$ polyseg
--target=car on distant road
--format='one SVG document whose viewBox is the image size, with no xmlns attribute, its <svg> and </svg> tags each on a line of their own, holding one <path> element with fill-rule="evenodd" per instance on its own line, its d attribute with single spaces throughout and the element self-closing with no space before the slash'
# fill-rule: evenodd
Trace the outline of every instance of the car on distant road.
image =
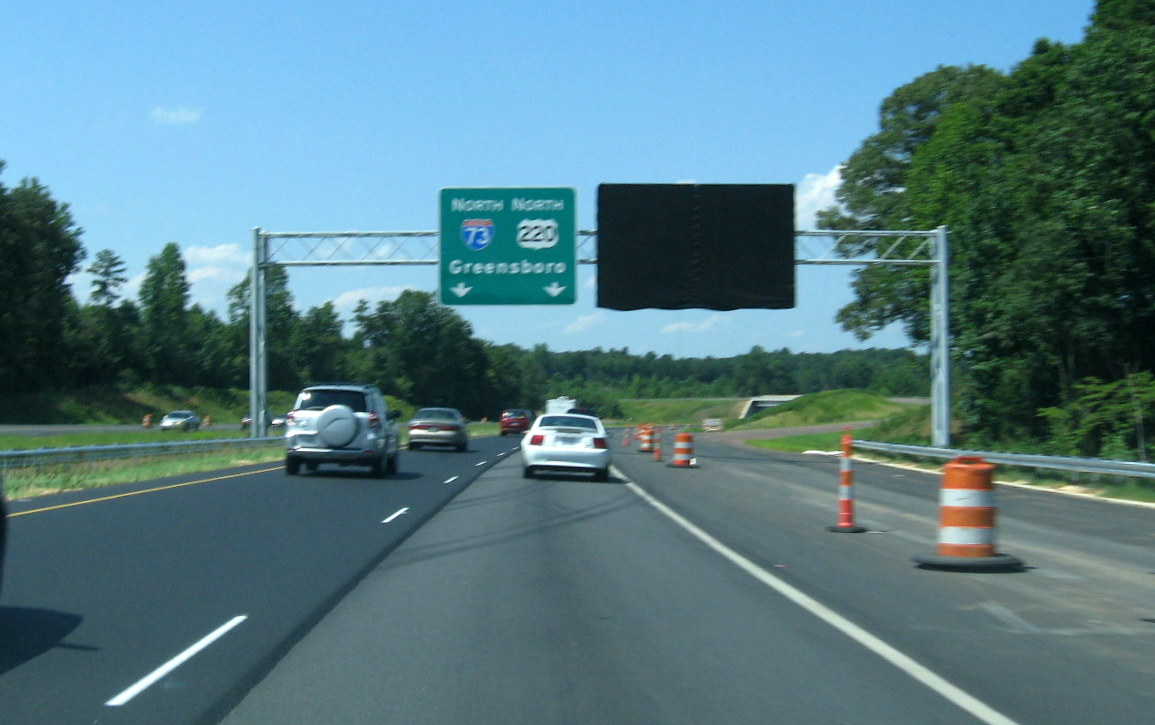
<svg viewBox="0 0 1155 725">
<path fill-rule="evenodd" d="M 195 431 L 199 429 L 201 425 L 201 419 L 195 412 L 188 410 L 176 410 L 170 412 L 163 417 L 159 426 L 161 431 L 174 430 L 178 430 L 186 432 Z"/>
<path fill-rule="evenodd" d="M 325 383 L 306 387 L 298 395 L 293 410 L 288 413 L 285 429 L 285 467 L 288 475 L 297 475 L 302 464 L 312 472 L 322 463 L 367 466 L 376 477 L 397 473 L 400 438 L 395 421 L 400 415 L 399 411 L 390 409 L 379 389 L 372 385 L 353 383 Z"/>
<path fill-rule="evenodd" d="M 451 446 L 458 451 L 465 451 L 468 445 L 469 434 L 467 421 L 458 409 L 446 407 L 427 407 L 418 410 L 408 424 L 408 449 L 414 450 L 430 445 L 438 445 Z"/>
<path fill-rule="evenodd" d="M 523 460 L 523 477 L 530 479 L 543 472 L 591 472 L 595 480 L 601 482 L 608 481 L 611 462 L 611 451 L 607 432 L 601 420 L 594 415 L 568 414 L 546 414 L 538 417 L 520 441 Z"/>
<path fill-rule="evenodd" d="M 533 417 L 532 411 L 522 409 L 507 409 L 501 413 L 499 424 L 501 436 L 512 434 L 521 435 L 530 427 Z"/>
</svg>

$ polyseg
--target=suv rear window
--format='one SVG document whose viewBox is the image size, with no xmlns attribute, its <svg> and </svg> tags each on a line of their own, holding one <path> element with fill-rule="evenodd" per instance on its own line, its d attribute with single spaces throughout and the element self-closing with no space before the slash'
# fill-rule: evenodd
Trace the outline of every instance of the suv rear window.
<svg viewBox="0 0 1155 725">
<path fill-rule="evenodd" d="M 320 389 L 303 391 L 298 398 L 296 408 L 306 410 L 322 410 L 332 405 L 343 405 L 349 407 L 355 412 L 367 412 L 366 400 L 368 396 L 361 392 L 348 390 L 330 390 Z"/>
</svg>

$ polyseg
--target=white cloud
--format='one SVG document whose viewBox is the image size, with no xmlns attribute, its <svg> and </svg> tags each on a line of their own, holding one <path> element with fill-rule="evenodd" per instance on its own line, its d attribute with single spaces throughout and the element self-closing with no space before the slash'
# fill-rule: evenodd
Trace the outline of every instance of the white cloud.
<svg viewBox="0 0 1155 725">
<path fill-rule="evenodd" d="M 235 267 L 241 267 L 247 269 L 251 262 L 252 256 L 251 252 L 242 250 L 239 244 L 231 243 L 210 247 L 194 245 L 182 249 L 182 255 L 187 265 L 191 266 L 205 264 L 219 265 L 225 263 Z"/>
<path fill-rule="evenodd" d="M 238 244 L 223 244 L 214 247 L 190 246 L 182 250 L 182 256 L 185 261 L 189 281 L 194 284 L 201 281 L 214 280 L 230 280 L 230 285 L 238 282 L 247 275 L 251 266 L 251 255 L 242 252 Z"/>
<path fill-rule="evenodd" d="M 723 325 L 725 321 L 724 316 L 719 314 L 715 314 L 700 322 L 678 322 L 667 325 L 661 329 L 661 333 L 666 334 L 697 333 L 705 333 Z"/>
<path fill-rule="evenodd" d="M 606 317 L 606 313 L 602 311 L 598 311 L 591 314 L 579 316 L 577 319 L 567 325 L 563 331 L 567 334 L 575 334 L 587 331 L 593 327 L 604 322 Z"/>
<path fill-rule="evenodd" d="M 166 108 L 157 106 L 153 108 L 149 114 L 151 119 L 159 123 L 169 125 L 179 125 L 194 124 L 200 121 L 204 115 L 204 111 L 200 108 L 180 107 Z"/>
<path fill-rule="evenodd" d="M 816 228 L 816 218 L 817 212 L 836 204 L 835 192 L 841 183 L 841 165 L 837 165 L 826 174 L 807 174 L 795 190 L 795 229 L 806 230 Z"/>
<path fill-rule="evenodd" d="M 372 308 L 378 302 L 396 300 L 402 292 L 413 287 L 405 285 L 400 286 L 391 286 L 369 287 L 346 291 L 332 300 L 334 307 L 338 313 L 344 316 L 350 315 L 360 301 L 365 300 Z"/>
<path fill-rule="evenodd" d="M 186 265 L 186 277 L 190 284 L 190 292 L 191 302 L 218 313 L 222 317 L 226 317 L 226 301 L 228 291 L 248 275 L 251 264 L 251 255 L 247 254 L 236 244 L 222 244 L 214 246 L 189 246 L 182 249 L 181 253 Z"/>
</svg>

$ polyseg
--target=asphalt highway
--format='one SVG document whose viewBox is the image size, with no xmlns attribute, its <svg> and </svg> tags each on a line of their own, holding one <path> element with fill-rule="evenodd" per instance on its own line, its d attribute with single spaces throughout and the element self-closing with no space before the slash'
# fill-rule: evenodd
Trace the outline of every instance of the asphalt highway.
<svg viewBox="0 0 1155 725">
<path fill-rule="evenodd" d="M 382 480 L 369 477 L 363 469 L 324 467 L 315 474 L 290 477 L 276 464 L 10 502 L 9 549 L 0 619 L 0 724 L 181 723 L 212 721 L 262 674 L 293 641 L 326 613 L 354 583 L 495 460 L 497 452 L 509 445 L 482 438 L 467 453 L 402 452 L 400 474 Z"/>
<path fill-rule="evenodd" d="M 697 466 L 680 470 L 615 442 L 615 474 L 608 484 L 567 476 L 525 480 L 514 439 L 476 438 L 469 452 L 403 452 L 399 476 L 377 481 L 352 468 L 290 478 L 276 464 L 12 503 L 10 552 L 0 618 L 0 723 L 471 723 L 550 722 L 577 723 L 1147 723 L 1155 709 L 1155 510 L 999 486 L 999 549 L 1025 561 L 1023 572 L 979 573 L 921 569 L 911 559 L 936 547 L 939 476 L 856 461 L 854 469 L 858 534 L 830 533 L 837 518 L 838 459 L 832 456 L 772 454 L 702 433 L 695 439 Z"/>
<path fill-rule="evenodd" d="M 697 468 L 678 470 L 628 448 L 617 453 L 617 475 L 608 485 L 567 478 L 524 481 L 516 457 L 506 458 L 467 489 L 377 568 L 259 684 L 224 722 L 230 725 L 319 722 L 327 716 L 344 723 L 705 723 L 1147 723 L 1155 703 L 1155 581 L 1151 510 L 1004 487 L 999 496 L 1004 545 L 1028 564 L 1022 572 L 982 573 L 924 570 L 911 559 L 936 547 L 938 476 L 860 463 L 855 474 L 864 534 L 829 533 L 837 519 L 838 460 L 831 457 L 769 454 L 701 435 Z"/>
</svg>

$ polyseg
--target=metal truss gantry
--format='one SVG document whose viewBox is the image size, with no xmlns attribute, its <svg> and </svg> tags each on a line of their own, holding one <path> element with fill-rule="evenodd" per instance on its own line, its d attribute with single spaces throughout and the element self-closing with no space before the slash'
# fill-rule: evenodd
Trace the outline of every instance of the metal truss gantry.
<svg viewBox="0 0 1155 725">
<path fill-rule="evenodd" d="M 265 270 L 275 266 L 425 266 L 439 264 L 439 231 L 326 232 L 268 232 L 256 227 L 253 231 L 254 258 L 250 273 L 250 413 L 252 417 L 251 436 L 262 436 L 267 432 L 267 355 L 265 335 L 267 322 Z M 933 446 L 946 448 L 950 443 L 950 350 L 947 227 L 926 231 L 849 231 L 819 230 L 795 231 L 795 265 L 901 266 L 931 267 L 931 341 Z M 597 264 L 597 230 L 578 231 L 577 254 L 579 264 Z"/>
</svg>

